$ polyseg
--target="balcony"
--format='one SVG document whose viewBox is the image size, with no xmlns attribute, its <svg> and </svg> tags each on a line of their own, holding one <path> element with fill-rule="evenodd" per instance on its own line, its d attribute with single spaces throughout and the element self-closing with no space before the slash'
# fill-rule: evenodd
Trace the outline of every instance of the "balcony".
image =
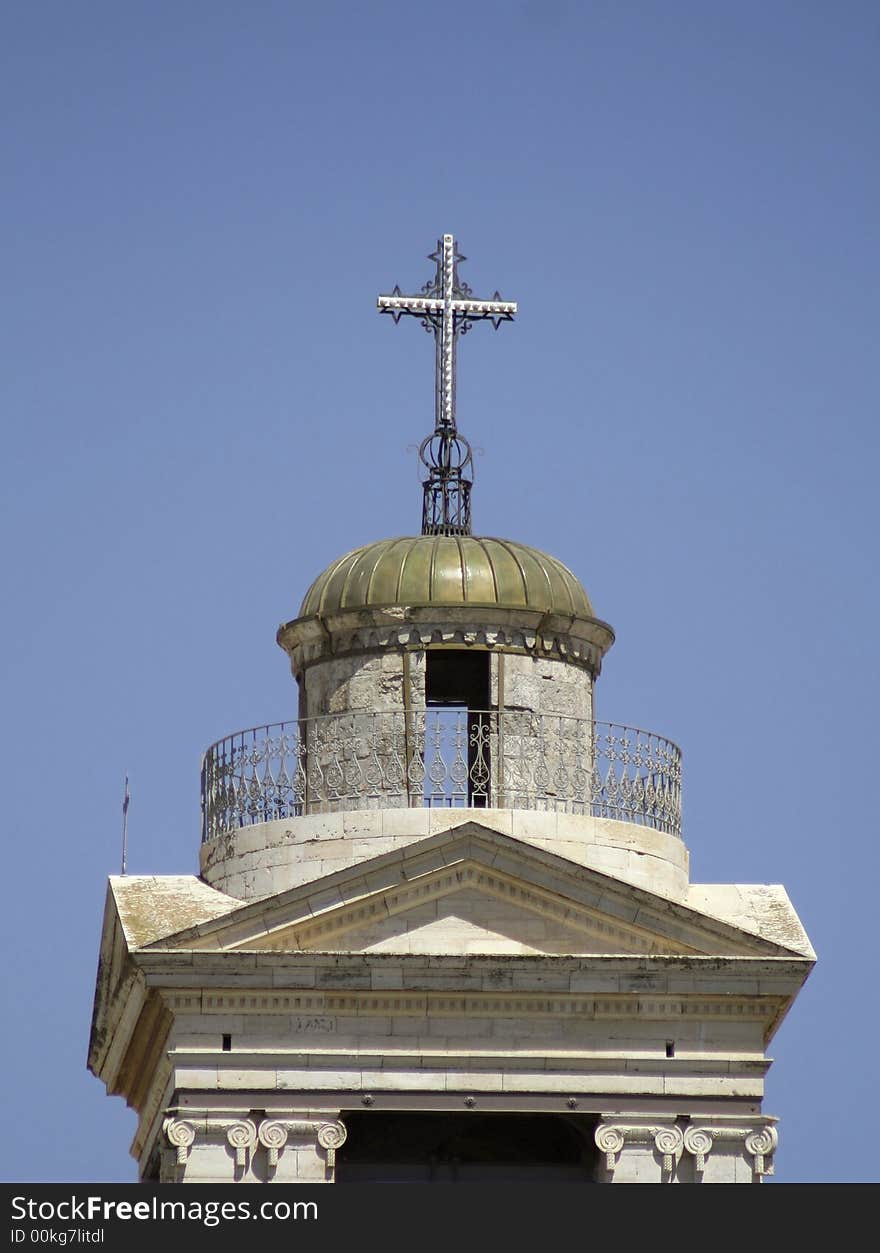
<svg viewBox="0 0 880 1253">
<path fill-rule="evenodd" d="M 676 836 L 681 836 L 681 752 L 677 745 L 654 733 L 623 725 L 523 710 L 483 711 L 440 707 L 417 711 L 354 711 L 250 728 L 215 742 L 204 755 L 201 778 L 202 840 L 208 842 L 253 824 L 329 812 L 412 807 L 508 808 L 549 810 L 640 824 Z"/>
</svg>

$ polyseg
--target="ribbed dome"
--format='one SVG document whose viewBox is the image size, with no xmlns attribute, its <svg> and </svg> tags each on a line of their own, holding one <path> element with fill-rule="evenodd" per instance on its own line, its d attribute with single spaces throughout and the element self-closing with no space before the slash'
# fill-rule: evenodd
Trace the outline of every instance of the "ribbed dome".
<svg viewBox="0 0 880 1253">
<path fill-rule="evenodd" d="M 300 608 L 299 618 L 371 606 L 477 605 L 522 609 L 593 618 L 593 610 L 582 584 L 560 561 L 535 549 L 507 540 L 485 537 L 425 535 L 384 540 L 356 549 L 331 564 L 311 585 Z"/>
</svg>

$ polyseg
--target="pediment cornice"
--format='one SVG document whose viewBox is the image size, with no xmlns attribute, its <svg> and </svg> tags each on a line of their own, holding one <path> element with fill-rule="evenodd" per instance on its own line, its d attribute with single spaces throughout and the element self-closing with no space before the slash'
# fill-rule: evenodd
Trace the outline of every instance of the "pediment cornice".
<svg viewBox="0 0 880 1253">
<path fill-rule="evenodd" d="M 146 948 L 209 951 L 344 948 L 344 936 L 371 919 L 399 916 L 426 899 L 438 899 L 470 887 L 491 900 L 505 899 L 535 917 L 553 917 L 581 940 L 572 951 L 664 953 L 687 955 L 791 955 L 790 949 L 661 895 L 632 885 L 472 821 L 270 897 L 239 905 L 222 914 L 155 940 Z"/>
</svg>

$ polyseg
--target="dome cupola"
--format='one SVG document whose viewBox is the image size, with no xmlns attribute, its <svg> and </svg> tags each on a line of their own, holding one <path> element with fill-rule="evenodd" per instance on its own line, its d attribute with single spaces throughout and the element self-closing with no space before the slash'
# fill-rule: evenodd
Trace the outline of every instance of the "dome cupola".
<svg viewBox="0 0 880 1253">
<path fill-rule="evenodd" d="M 300 607 L 300 617 L 334 614 L 340 611 L 393 605 L 498 607 L 593 619 L 593 610 L 585 590 L 574 574 L 558 560 L 522 543 L 490 537 L 424 535 L 379 541 L 351 551 L 331 564 L 311 585 Z"/>
</svg>

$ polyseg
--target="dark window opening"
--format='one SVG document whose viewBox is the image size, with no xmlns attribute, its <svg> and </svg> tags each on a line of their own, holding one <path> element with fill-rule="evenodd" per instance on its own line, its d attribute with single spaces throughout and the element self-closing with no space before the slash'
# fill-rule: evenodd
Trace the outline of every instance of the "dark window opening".
<svg viewBox="0 0 880 1253">
<path fill-rule="evenodd" d="M 426 701 L 429 706 L 444 705 L 462 706 L 476 710 L 488 710 L 490 702 L 489 653 L 481 650 L 445 649 L 428 649 L 426 655 Z"/>
<path fill-rule="evenodd" d="M 222 1051 L 231 1051 L 231 1034 L 223 1034 L 222 1039 Z"/>
<path fill-rule="evenodd" d="M 597 1119 L 589 1115 L 354 1111 L 341 1114 L 349 1135 L 337 1158 L 336 1183 L 383 1182 L 531 1182 L 592 1183 L 599 1155 L 592 1138 Z"/>
</svg>

